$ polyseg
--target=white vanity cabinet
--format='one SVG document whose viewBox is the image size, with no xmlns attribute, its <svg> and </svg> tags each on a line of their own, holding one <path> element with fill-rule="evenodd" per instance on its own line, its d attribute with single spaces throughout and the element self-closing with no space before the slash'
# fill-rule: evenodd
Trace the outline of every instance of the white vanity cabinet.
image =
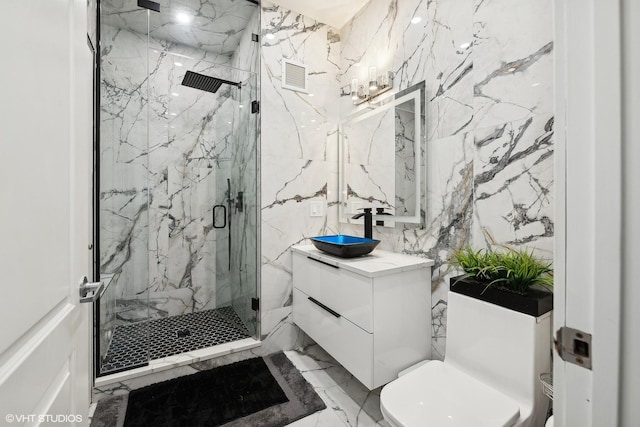
<svg viewBox="0 0 640 427">
<path fill-rule="evenodd" d="M 431 357 L 431 260 L 378 250 L 364 257 L 344 259 L 331 256 L 319 251 L 309 244 L 292 247 L 293 263 L 293 318 L 295 323 L 369 389 L 377 388 L 395 379 L 400 371 L 420 361 Z"/>
</svg>

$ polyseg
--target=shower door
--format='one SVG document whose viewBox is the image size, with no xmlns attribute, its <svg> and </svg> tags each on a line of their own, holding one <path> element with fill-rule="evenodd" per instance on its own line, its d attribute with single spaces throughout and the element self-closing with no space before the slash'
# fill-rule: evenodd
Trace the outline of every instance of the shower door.
<svg viewBox="0 0 640 427">
<path fill-rule="evenodd" d="M 257 148 L 257 43 L 252 43 L 250 33 L 258 30 L 258 8 L 253 2 L 223 2 L 211 17 L 246 16 L 246 29 L 239 32 L 236 49 L 228 49 L 230 34 L 223 33 L 218 51 L 214 42 L 190 43 L 185 30 L 204 38 L 205 33 L 175 22 L 175 13 L 187 13 L 200 5 L 200 1 L 173 1 L 161 7 L 161 12 L 123 8 L 121 0 L 102 1 L 101 50 L 100 184 L 99 193 L 101 274 L 111 274 L 113 278 L 100 303 L 97 336 L 98 376 L 146 364 L 154 359 L 248 337 L 258 338 L 257 272 L 258 261 Z M 114 354 L 113 348 L 123 353 L 140 355 L 134 361 Z M 225 14 L 220 7 L 234 9 Z"/>
<path fill-rule="evenodd" d="M 246 336 L 256 335 L 256 312 L 251 309 L 251 299 L 256 297 L 257 234 L 256 151 L 256 115 L 251 112 L 252 101 L 256 99 L 256 76 L 252 73 L 187 55 L 186 49 L 162 50 L 162 45 L 150 50 L 150 110 L 149 129 L 150 233 L 149 260 L 151 317 L 176 316 L 215 310 L 213 321 L 220 317 L 246 329 Z M 198 322 L 209 322 L 211 316 L 200 316 Z M 209 329 L 217 328 L 215 321 Z"/>
<path fill-rule="evenodd" d="M 98 205 L 97 248 L 99 252 L 99 274 L 107 286 L 95 309 L 95 336 L 96 375 L 104 375 L 148 364 L 149 312 L 149 203 L 151 196 L 149 188 L 149 169 L 148 108 L 149 104 L 147 11 L 143 9 L 131 10 L 127 16 L 130 22 L 141 22 L 138 27 L 127 30 L 118 25 L 119 17 L 117 5 L 104 0 L 101 4 L 99 88 L 100 95 L 98 161 L 96 165 L 98 179 Z"/>
</svg>

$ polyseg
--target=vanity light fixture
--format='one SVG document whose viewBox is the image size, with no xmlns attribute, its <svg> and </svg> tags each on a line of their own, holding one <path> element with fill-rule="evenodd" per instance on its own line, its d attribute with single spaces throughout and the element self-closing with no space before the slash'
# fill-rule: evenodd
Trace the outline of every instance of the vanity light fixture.
<svg viewBox="0 0 640 427">
<path fill-rule="evenodd" d="M 378 96 L 392 89 L 393 85 L 393 73 L 388 70 L 377 76 L 376 67 L 369 67 L 369 84 L 365 85 L 359 84 L 358 78 L 351 81 L 350 92 L 354 105 L 359 105 L 365 102 L 369 102 Z"/>
</svg>

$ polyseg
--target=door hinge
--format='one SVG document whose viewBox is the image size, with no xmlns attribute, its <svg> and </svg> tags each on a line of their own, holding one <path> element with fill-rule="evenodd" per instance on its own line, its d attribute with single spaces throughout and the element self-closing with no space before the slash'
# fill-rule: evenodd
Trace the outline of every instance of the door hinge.
<svg viewBox="0 0 640 427">
<path fill-rule="evenodd" d="M 259 103 L 259 101 L 255 100 L 251 102 L 251 112 L 255 114 L 255 113 L 259 113 L 260 108 Z"/>
<path fill-rule="evenodd" d="M 567 362 L 592 370 L 592 358 L 591 349 L 592 335 L 579 330 L 564 326 L 556 331 L 556 337 L 554 341 L 555 348 L 561 359 Z"/>
<path fill-rule="evenodd" d="M 254 311 L 258 311 L 259 309 L 259 298 L 251 298 L 251 309 Z"/>
<path fill-rule="evenodd" d="M 251 40 L 254 42 L 259 42 L 259 35 L 255 33 L 252 33 L 251 36 Z"/>
</svg>

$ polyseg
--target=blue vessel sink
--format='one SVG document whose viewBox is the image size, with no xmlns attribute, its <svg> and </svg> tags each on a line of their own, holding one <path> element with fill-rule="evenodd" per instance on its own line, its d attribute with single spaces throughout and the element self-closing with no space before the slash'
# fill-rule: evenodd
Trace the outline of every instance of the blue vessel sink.
<svg viewBox="0 0 640 427">
<path fill-rule="evenodd" d="M 318 249 L 332 255 L 344 258 L 351 258 L 365 255 L 371 252 L 380 242 L 379 240 L 358 237 L 346 235 L 331 235 L 329 236 L 320 236 L 312 237 L 311 240 L 314 246 Z"/>
</svg>

